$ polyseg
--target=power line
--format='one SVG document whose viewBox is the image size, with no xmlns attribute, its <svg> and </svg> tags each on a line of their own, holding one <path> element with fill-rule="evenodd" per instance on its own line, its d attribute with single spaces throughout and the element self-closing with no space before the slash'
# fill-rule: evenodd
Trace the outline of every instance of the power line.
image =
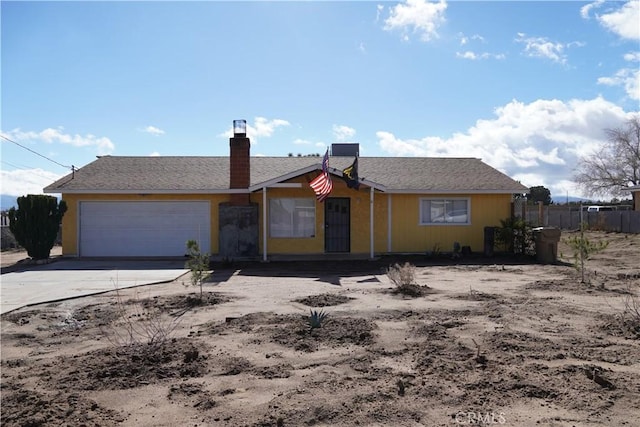
<svg viewBox="0 0 640 427">
<path fill-rule="evenodd" d="M 35 151 L 21 144 L 20 144 L 1 134 L 0 135 L 1 138 L 7 141 L 15 144 L 26 150 L 35 154 L 41 157 L 62 167 L 68 169 L 74 169 L 74 165 L 70 166 L 64 165 L 54 160 Z"/>
<path fill-rule="evenodd" d="M 4 160 L 0 160 L 0 162 L 8 165 L 17 169 L 22 170 L 37 169 L 32 167 L 24 165 L 18 165 L 10 163 Z"/>
<path fill-rule="evenodd" d="M 37 171 L 36 168 L 31 167 L 27 166 L 21 166 L 8 162 L 4 160 L 0 160 L 0 163 L 2 163 L 15 168 L 18 170 L 28 172 L 35 175 L 46 178 L 51 178 L 51 177 Z M 43 171 L 41 172 L 45 172 L 47 171 Z"/>
</svg>

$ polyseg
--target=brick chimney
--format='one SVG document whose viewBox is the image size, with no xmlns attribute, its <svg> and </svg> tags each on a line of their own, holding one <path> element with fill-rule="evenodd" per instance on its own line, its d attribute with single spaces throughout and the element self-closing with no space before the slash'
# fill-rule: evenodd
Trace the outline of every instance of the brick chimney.
<svg viewBox="0 0 640 427">
<path fill-rule="evenodd" d="M 234 120 L 233 125 L 233 130 L 234 134 L 230 141 L 230 189 L 248 189 L 250 184 L 250 141 L 246 134 L 246 120 Z M 236 193 L 231 195 L 230 204 L 234 206 L 242 206 L 250 204 L 250 193 Z"/>
</svg>

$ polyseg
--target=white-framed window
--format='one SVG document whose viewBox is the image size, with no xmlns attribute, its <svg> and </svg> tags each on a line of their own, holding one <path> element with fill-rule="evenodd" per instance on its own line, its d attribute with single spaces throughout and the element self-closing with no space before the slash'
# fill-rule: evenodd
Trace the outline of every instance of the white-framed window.
<svg viewBox="0 0 640 427">
<path fill-rule="evenodd" d="M 422 198 L 420 201 L 420 225 L 438 225 L 442 224 L 453 225 L 466 225 L 470 224 L 470 202 L 468 198 Z"/>
<path fill-rule="evenodd" d="M 269 202 L 269 231 L 270 237 L 277 238 L 306 238 L 315 237 L 315 207 L 316 203 L 314 198 L 272 198 Z"/>
</svg>

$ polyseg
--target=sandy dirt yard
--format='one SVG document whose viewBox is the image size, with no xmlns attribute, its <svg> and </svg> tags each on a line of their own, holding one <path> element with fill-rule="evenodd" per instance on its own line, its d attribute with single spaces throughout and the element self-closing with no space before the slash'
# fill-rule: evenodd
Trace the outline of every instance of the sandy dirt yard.
<svg viewBox="0 0 640 427">
<path fill-rule="evenodd" d="M 24 308 L 4 315 L 1 320 L 1 411 L 3 426 L 454 426 L 481 425 L 536 426 L 640 426 L 640 236 L 593 232 L 590 239 L 610 241 L 608 248 L 587 262 L 589 284 L 580 284 L 580 276 L 571 264 L 539 265 L 527 260 L 473 256 L 462 259 L 415 257 L 366 262 L 282 263 L 218 266 L 205 286 L 202 301 L 186 275 L 175 282 Z M 394 261 L 415 263 L 417 285 L 412 296 L 398 293 L 384 271 Z M 311 328 L 308 320 L 310 309 L 329 313 L 319 328 Z M 570 249 L 561 242 L 562 260 L 569 261 Z"/>
</svg>

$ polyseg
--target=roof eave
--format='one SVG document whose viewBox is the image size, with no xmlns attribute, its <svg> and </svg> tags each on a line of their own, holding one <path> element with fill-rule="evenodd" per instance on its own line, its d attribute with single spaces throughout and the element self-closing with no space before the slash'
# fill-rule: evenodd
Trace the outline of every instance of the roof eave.
<svg viewBox="0 0 640 427">
<path fill-rule="evenodd" d="M 387 193 L 404 194 L 524 194 L 528 192 L 528 189 L 446 189 L 388 189 Z"/>
<path fill-rule="evenodd" d="M 166 189 L 98 189 L 58 189 L 46 188 L 42 191 L 49 194 L 53 193 L 58 194 L 229 194 L 250 193 L 249 189 L 186 189 L 182 190 Z"/>
</svg>

